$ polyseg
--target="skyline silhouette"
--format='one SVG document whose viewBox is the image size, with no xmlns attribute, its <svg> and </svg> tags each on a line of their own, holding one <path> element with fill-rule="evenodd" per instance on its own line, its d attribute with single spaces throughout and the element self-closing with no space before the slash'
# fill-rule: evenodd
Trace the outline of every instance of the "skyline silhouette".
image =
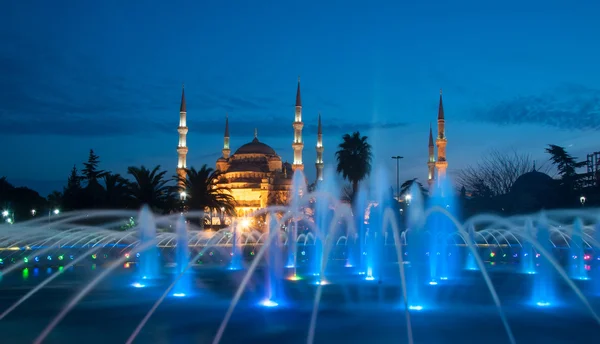
<svg viewBox="0 0 600 344">
<path fill-rule="evenodd" d="M 12 184 L 32 187 L 43 195 L 62 188 L 73 165 L 81 166 L 91 148 L 101 157 L 102 168 L 124 174 L 128 165 L 160 165 L 174 175 L 177 161 L 177 129 L 181 84 L 185 82 L 188 113 L 188 166 L 214 165 L 222 147 L 225 113 L 229 114 L 232 151 L 252 139 L 256 127 L 261 141 L 273 147 L 284 161 L 291 161 L 296 77 L 302 77 L 305 171 L 310 180 L 314 179 L 317 114 L 322 113 L 325 169 L 335 164 L 334 154 L 343 134 L 359 130 L 373 144 L 374 166 L 384 165 L 395 180 L 395 162 L 389 157 L 402 154 L 400 178 L 426 180 L 428 126 L 436 121 L 439 89 L 443 87 L 450 176 L 492 149 L 516 148 L 539 161 L 546 161 L 545 146 L 550 143 L 567 147 L 574 156 L 584 159 L 585 154 L 600 150 L 594 137 L 600 127 L 599 48 L 594 39 L 599 31 L 594 19 L 600 5 L 589 1 L 575 7 L 548 1 L 505 1 L 500 5 L 466 1 L 450 5 L 438 0 L 405 5 L 383 0 L 362 8 L 360 2 L 306 2 L 291 4 L 267 1 L 252 5 L 241 1 L 203 4 L 181 1 L 153 5 L 59 1 L 51 4 L 12 2 L 1 16 L 0 36 L 5 43 L 0 49 L 0 140 L 4 164 L 0 171 Z"/>
</svg>

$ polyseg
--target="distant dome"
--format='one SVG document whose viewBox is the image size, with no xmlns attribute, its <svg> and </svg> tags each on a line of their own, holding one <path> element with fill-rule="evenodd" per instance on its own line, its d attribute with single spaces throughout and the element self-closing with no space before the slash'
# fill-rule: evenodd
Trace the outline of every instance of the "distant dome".
<svg viewBox="0 0 600 344">
<path fill-rule="evenodd" d="M 529 172 L 525 173 L 519 177 L 517 179 L 512 185 L 511 192 L 516 192 L 521 193 L 525 192 L 532 193 L 542 192 L 552 187 L 553 179 L 548 175 L 538 171 L 534 170 Z"/>
<path fill-rule="evenodd" d="M 276 155 L 275 150 L 266 144 L 259 142 L 257 138 L 254 138 L 252 142 L 243 145 L 233 154 L 257 154 L 272 155 Z"/>
</svg>

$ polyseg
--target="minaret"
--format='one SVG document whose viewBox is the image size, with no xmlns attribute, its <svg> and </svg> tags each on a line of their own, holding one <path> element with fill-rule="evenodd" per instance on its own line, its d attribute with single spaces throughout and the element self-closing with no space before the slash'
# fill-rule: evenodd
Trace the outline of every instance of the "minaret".
<svg viewBox="0 0 600 344">
<path fill-rule="evenodd" d="M 295 112 L 295 120 L 293 124 L 294 132 L 294 140 L 292 145 L 294 153 L 294 158 L 292 168 L 294 172 L 296 169 L 303 170 L 302 153 L 303 148 L 302 131 L 303 127 L 302 116 L 301 93 L 300 92 L 300 77 L 298 77 L 298 82 L 296 99 Z"/>
<path fill-rule="evenodd" d="M 186 103 L 184 89 L 182 84 L 182 92 L 180 108 L 180 120 L 178 128 L 179 138 L 179 143 L 177 149 L 178 156 L 177 173 L 178 176 L 183 179 L 186 178 L 186 156 L 188 152 L 186 141 L 186 136 L 188 132 L 188 128 L 186 122 Z M 182 194 L 181 198 L 184 198 L 185 194 Z M 181 182 L 178 185 L 183 186 Z"/>
<path fill-rule="evenodd" d="M 439 184 L 446 176 L 446 170 L 448 164 L 446 158 L 446 149 L 447 141 L 445 133 L 445 122 L 443 105 L 442 98 L 442 91 L 440 88 L 440 96 L 438 114 L 438 135 L 436 140 L 437 150 L 437 160 L 435 164 L 438 173 L 437 178 Z"/>
<path fill-rule="evenodd" d="M 319 112 L 318 119 L 318 127 L 317 138 L 316 151 L 317 155 L 316 164 L 316 181 L 319 182 L 323 180 L 323 170 L 324 166 L 323 159 L 323 153 L 324 149 L 322 141 L 322 132 L 321 115 Z"/>
<path fill-rule="evenodd" d="M 428 177 L 427 181 L 430 189 L 434 182 L 435 166 L 434 145 L 432 131 L 432 127 L 430 123 L 429 139 L 428 150 L 428 160 L 427 164 L 428 168 Z"/>
<path fill-rule="evenodd" d="M 226 119 L 224 137 L 224 145 L 222 151 L 222 157 L 226 159 L 228 159 L 230 155 L 230 136 L 229 131 L 228 116 L 226 113 Z"/>
</svg>

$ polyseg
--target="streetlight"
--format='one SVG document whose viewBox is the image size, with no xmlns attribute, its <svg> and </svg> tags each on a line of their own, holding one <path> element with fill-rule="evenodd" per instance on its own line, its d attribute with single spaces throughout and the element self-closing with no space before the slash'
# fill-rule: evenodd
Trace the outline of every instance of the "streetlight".
<svg viewBox="0 0 600 344">
<path fill-rule="evenodd" d="M 412 195 L 411 194 L 407 194 L 405 197 L 405 202 L 406 200 L 407 205 L 409 205 L 412 198 Z"/>
<path fill-rule="evenodd" d="M 2 212 L 2 216 L 4 217 L 8 217 L 9 213 L 9 211 L 7 210 L 3 210 Z"/>
<path fill-rule="evenodd" d="M 58 215 L 60 212 L 60 210 L 58 209 L 54 209 L 53 213 L 56 215 Z"/>
<path fill-rule="evenodd" d="M 580 199 L 581 204 L 583 207 L 586 201 L 586 197 L 585 196 L 581 196 Z"/>
<path fill-rule="evenodd" d="M 31 211 L 32 216 L 35 216 L 36 215 L 36 211 L 37 210 L 33 209 Z"/>
<path fill-rule="evenodd" d="M 399 189 L 399 160 L 403 158 L 402 156 L 391 156 L 393 157 L 391 158 L 396 160 L 396 170 L 397 188 L 397 193 L 396 198 L 399 202 L 400 198 Z"/>
</svg>

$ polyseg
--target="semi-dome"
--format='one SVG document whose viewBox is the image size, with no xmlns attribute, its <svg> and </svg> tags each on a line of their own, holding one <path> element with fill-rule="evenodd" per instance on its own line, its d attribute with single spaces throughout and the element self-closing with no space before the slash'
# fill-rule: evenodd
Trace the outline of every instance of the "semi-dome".
<svg viewBox="0 0 600 344">
<path fill-rule="evenodd" d="M 237 150 L 234 154 L 257 154 L 272 155 L 276 155 L 275 150 L 266 144 L 261 142 L 255 137 L 252 141 L 248 143 L 243 145 L 239 148 Z"/>
</svg>

